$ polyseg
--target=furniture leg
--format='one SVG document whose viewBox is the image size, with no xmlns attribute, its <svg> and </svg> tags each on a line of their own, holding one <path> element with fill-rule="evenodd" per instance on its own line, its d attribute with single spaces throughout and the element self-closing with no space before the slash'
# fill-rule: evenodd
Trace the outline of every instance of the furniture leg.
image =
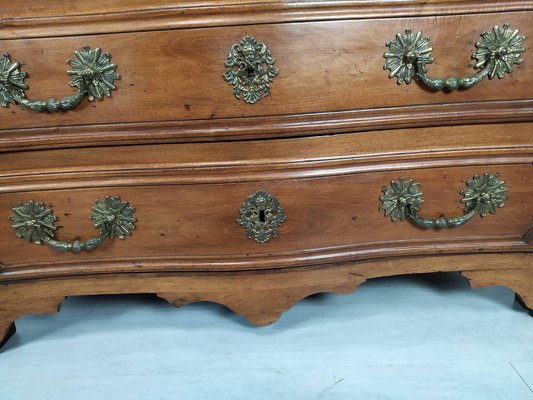
<svg viewBox="0 0 533 400">
<path fill-rule="evenodd" d="M 2 339 L 0 341 L 0 350 L 16 332 L 16 327 L 15 322 L 1 322 L 0 325 L 0 336 L 3 333 Z"/>
<path fill-rule="evenodd" d="M 498 285 L 509 287 L 515 292 L 515 300 L 521 305 L 533 316 L 533 269 L 506 270 L 495 270 L 473 271 L 462 271 L 462 275 L 466 277 L 473 288 Z"/>
<path fill-rule="evenodd" d="M 52 314 L 58 312 L 62 303 L 66 297 L 63 296 L 41 297 L 33 297 L 31 292 L 22 293 L 16 290 L 12 291 L 5 287 L 3 291 L 0 286 L 0 349 L 6 344 L 16 331 L 15 320 L 20 317 L 27 314 Z"/>
</svg>

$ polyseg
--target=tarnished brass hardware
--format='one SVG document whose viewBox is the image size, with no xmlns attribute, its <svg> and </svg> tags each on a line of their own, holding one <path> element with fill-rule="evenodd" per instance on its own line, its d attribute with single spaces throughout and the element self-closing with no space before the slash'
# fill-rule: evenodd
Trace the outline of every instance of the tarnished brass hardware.
<svg viewBox="0 0 533 400">
<path fill-rule="evenodd" d="M 89 239 L 85 241 L 62 242 L 53 239 L 56 228 L 55 223 L 57 219 L 50 208 L 46 207 L 43 203 L 32 200 L 26 203 L 22 202 L 13 210 L 14 214 L 9 217 L 12 222 L 12 228 L 16 231 L 16 236 L 37 244 L 44 243 L 59 251 L 70 251 L 78 253 L 84 250 L 92 250 L 101 244 L 108 237 L 112 239 L 116 237 L 122 239 L 133 231 L 135 221 L 134 210 L 126 201 L 122 201 L 118 196 L 106 196 L 105 200 L 97 200 L 92 208 L 93 213 L 90 218 L 94 222 L 94 226 L 100 230 L 98 237 Z"/>
<path fill-rule="evenodd" d="M 518 35 L 519 29 L 511 30 L 508 23 L 502 27 L 494 26 L 491 32 L 482 32 L 480 41 L 476 43 L 476 51 L 471 57 L 477 61 L 474 67 L 481 70 L 475 74 L 464 77 L 450 77 L 446 79 L 432 78 L 428 76 L 426 66 L 434 61 L 432 54 L 433 49 L 429 45 L 429 37 L 423 36 L 421 32 L 413 33 L 410 29 L 406 29 L 404 34 L 398 33 L 395 41 L 388 42 L 389 51 L 384 54 L 386 61 L 384 68 L 389 70 L 389 78 L 397 77 L 397 84 L 405 83 L 410 84 L 413 79 L 418 80 L 434 90 L 454 90 L 460 88 L 470 88 L 488 76 L 490 80 L 497 76 L 502 79 L 506 73 L 511 73 L 513 64 L 521 64 L 523 60 L 520 55 L 525 51 L 523 44 L 525 37 Z"/>
<path fill-rule="evenodd" d="M 262 190 L 258 190 L 253 194 L 246 198 L 240 210 L 240 215 L 236 222 L 241 226 L 244 227 L 247 237 L 254 240 L 259 243 L 265 243 L 273 237 L 277 236 L 278 229 L 286 219 L 283 208 L 281 207 L 277 198 Z"/>
<path fill-rule="evenodd" d="M 467 183 L 467 187 L 460 192 L 463 196 L 461 202 L 465 204 L 463 216 L 447 217 L 443 216 L 437 219 L 431 219 L 420 217 L 418 213 L 423 202 L 423 193 L 418 190 L 420 185 L 411 179 L 400 178 L 382 189 L 383 194 L 380 198 L 381 202 L 379 209 L 394 222 L 398 219 L 402 221 L 408 218 L 418 225 L 424 228 L 434 228 L 443 229 L 462 225 L 469 221 L 478 214 L 482 217 L 496 212 L 497 208 L 503 208 L 507 190 L 503 181 L 497 178 L 497 174 L 491 175 L 487 173 L 480 175 L 476 175 Z"/>
<path fill-rule="evenodd" d="M 258 41 L 252 36 L 244 36 L 240 42 L 232 46 L 229 54 L 225 63 L 226 70 L 223 74 L 223 78 L 230 84 L 233 85 L 233 94 L 238 99 L 242 98 L 245 102 L 253 104 L 260 100 L 262 95 L 268 96 L 270 93 L 270 84 L 275 76 L 279 74 L 279 70 L 274 67 L 275 60 L 266 45 Z"/>
<path fill-rule="evenodd" d="M 54 113 L 60 110 L 70 110 L 75 108 L 86 95 L 90 101 L 103 99 L 110 96 L 112 90 L 116 89 L 113 82 L 120 77 L 115 71 L 117 65 L 110 63 L 110 54 L 104 53 L 98 48 L 93 50 L 89 47 L 84 47 L 80 50 L 75 52 L 76 58 L 67 60 L 71 68 L 67 73 L 72 76 L 70 85 L 79 89 L 73 96 L 67 96 L 59 100 L 52 98 L 45 100 L 30 100 L 25 98 L 25 91 L 28 87 L 25 83 L 26 73 L 21 71 L 19 62 L 12 62 L 8 54 L 4 54 L 0 59 L 0 104 L 5 107 L 10 103 L 17 104 L 36 112 L 42 112 L 46 111 Z"/>
</svg>

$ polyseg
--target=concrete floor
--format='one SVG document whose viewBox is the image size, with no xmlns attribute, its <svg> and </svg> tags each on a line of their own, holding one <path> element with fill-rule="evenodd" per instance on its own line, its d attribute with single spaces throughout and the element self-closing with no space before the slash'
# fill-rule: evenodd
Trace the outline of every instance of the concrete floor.
<svg viewBox="0 0 533 400">
<path fill-rule="evenodd" d="M 516 400 L 533 399 L 533 319 L 515 303 L 513 291 L 502 287 L 472 290 L 458 274 L 446 273 L 377 279 L 364 284 L 351 296 L 323 294 L 305 299 L 288 312 L 274 325 L 262 328 L 252 327 L 241 317 L 216 304 L 200 303 L 176 309 L 152 295 L 120 296 L 96 296 L 68 299 L 59 314 L 54 316 L 25 316 L 17 321 L 18 332 L 0 352 L 0 400 L 59 400 L 214 399 L 218 400 L 307 399 L 411 399 L 466 400 L 503 399 Z"/>
</svg>

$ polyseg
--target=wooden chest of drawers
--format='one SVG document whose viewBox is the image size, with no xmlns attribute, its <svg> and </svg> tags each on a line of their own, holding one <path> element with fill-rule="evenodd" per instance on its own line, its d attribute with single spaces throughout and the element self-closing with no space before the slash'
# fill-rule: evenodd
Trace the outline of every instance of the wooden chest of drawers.
<svg viewBox="0 0 533 400">
<path fill-rule="evenodd" d="M 57 7 L 26 0 L 6 6 L 0 23 L 0 103 L 7 107 L 0 109 L 0 285 L 0 331 L 8 336 L 14 332 L 13 320 L 26 313 L 53 313 L 66 296 L 94 294 L 155 293 L 176 305 L 205 300 L 222 303 L 258 325 L 270 324 L 302 297 L 319 292 L 349 293 L 367 279 L 380 276 L 458 270 L 475 286 L 504 285 L 511 287 L 527 307 L 533 308 L 533 97 L 533 52 L 527 49 L 533 34 L 533 1 L 327 1 L 308 2 L 232 1 L 192 2 L 161 0 L 142 3 L 118 0 L 111 4 L 56 2 Z"/>
</svg>

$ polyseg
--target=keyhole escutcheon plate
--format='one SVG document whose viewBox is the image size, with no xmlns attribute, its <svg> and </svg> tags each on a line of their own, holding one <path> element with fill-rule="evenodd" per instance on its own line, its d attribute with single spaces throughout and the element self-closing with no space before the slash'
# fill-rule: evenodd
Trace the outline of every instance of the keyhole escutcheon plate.
<svg viewBox="0 0 533 400">
<path fill-rule="evenodd" d="M 264 243 L 268 241 L 273 237 L 277 236 L 279 227 L 286 221 L 286 217 L 284 211 L 276 197 L 263 190 L 259 190 L 245 199 L 240 210 L 240 215 L 236 222 L 244 228 L 247 237 L 254 240 L 258 243 Z"/>
<path fill-rule="evenodd" d="M 236 98 L 251 104 L 258 102 L 262 97 L 270 95 L 270 84 L 275 76 L 279 75 L 279 70 L 274 67 L 275 60 L 270 51 L 264 43 L 258 41 L 252 36 L 247 35 L 242 38 L 240 42 L 232 45 L 226 61 L 224 65 L 226 69 L 223 74 L 223 78 L 233 87 L 233 93 Z"/>
</svg>

